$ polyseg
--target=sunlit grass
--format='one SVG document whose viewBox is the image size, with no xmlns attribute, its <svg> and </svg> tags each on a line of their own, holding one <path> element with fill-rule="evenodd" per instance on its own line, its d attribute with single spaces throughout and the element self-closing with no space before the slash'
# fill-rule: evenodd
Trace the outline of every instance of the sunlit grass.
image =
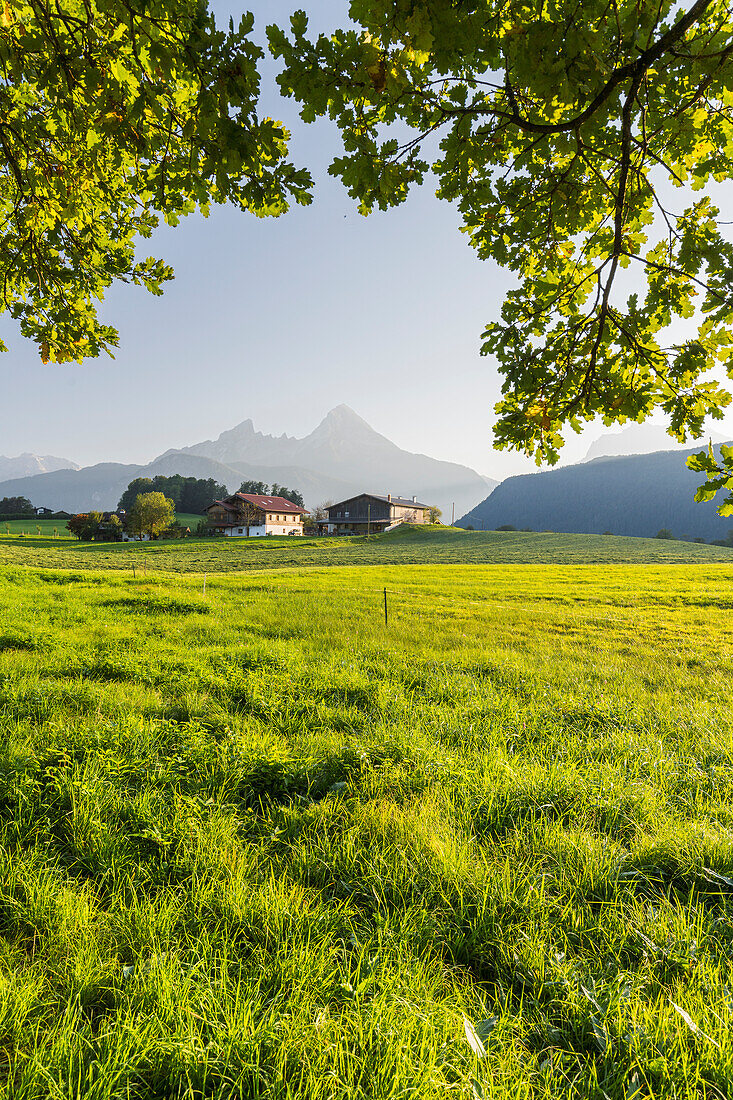
<svg viewBox="0 0 733 1100">
<path fill-rule="evenodd" d="M 0 929 L 0 1018 L 3 1030 L 0 1096 L 129 1097 L 397 1098 L 726 1096 L 733 1062 L 729 1023 L 733 929 L 733 744 L 729 697 L 733 660 L 733 568 L 724 566 L 416 566 L 395 564 L 209 576 L 181 576 L 5 567 L 0 575 Z"/>
<path fill-rule="evenodd" d="M 392 564 L 466 564 L 513 563 L 536 564 L 733 562 L 733 548 L 665 540 L 575 534 L 508 532 L 475 532 L 436 527 L 401 529 L 386 535 L 366 537 L 269 537 L 265 539 L 225 538 L 190 538 L 141 544 L 81 543 L 73 539 L 63 542 L 46 537 L 5 536 L 0 524 L 0 563 L 67 569 L 109 569 L 187 573 L 247 572 L 273 569 Z"/>
</svg>

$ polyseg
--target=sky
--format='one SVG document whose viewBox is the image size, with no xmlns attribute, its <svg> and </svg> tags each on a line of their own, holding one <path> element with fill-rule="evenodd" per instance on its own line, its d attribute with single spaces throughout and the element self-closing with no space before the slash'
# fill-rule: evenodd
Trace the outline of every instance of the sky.
<svg viewBox="0 0 733 1100">
<path fill-rule="evenodd" d="M 327 176 L 327 165 L 340 148 L 330 123 L 302 124 L 294 104 L 279 97 L 271 62 L 264 67 L 262 114 L 281 119 L 292 129 L 292 160 L 307 165 L 316 179 L 315 202 L 277 219 L 258 219 L 231 208 L 215 207 L 208 220 L 192 215 L 175 229 L 163 227 L 140 249 L 171 262 L 177 277 L 158 298 L 139 288 L 119 285 L 110 290 L 100 313 L 121 332 L 115 359 L 88 360 L 83 364 L 41 364 L 35 346 L 22 339 L 8 318 L 0 318 L 0 334 L 11 350 L 0 358 L 0 454 L 10 456 L 25 452 L 63 456 L 84 465 L 102 461 L 147 462 L 165 450 L 213 438 L 249 417 L 262 432 L 304 436 L 336 405 L 344 403 L 403 448 L 462 463 L 496 479 L 536 469 L 532 459 L 491 448 L 492 409 L 501 392 L 496 364 L 478 353 L 485 323 L 497 317 L 511 277 L 491 263 L 478 260 L 460 232 L 456 209 L 438 201 L 428 183 L 398 209 L 362 218 L 340 183 Z M 296 0 L 249 0 L 260 42 L 267 22 L 286 23 Z M 346 0 L 315 0 L 306 5 L 315 31 L 345 24 Z M 563 462 L 582 460 L 591 440 L 607 431 L 600 423 L 567 442 Z M 225 0 L 215 0 L 214 11 L 223 19 L 241 12 Z"/>
</svg>

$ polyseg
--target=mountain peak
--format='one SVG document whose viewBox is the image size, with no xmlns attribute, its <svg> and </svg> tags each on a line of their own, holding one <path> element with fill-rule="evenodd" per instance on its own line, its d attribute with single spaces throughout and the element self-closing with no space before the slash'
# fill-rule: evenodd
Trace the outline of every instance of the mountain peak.
<svg viewBox="0 0 733 1100">
<path fill-rule="evenodd" d="M 324 418 L 319 427 L 325 424 L 336 424 L 341 426 L 348 425 L 358 425 L 362 427 L 370 428 L 369 424 L 352 409 L 347 404 L 340 404 L 329 411 Z"/>
<path fill-rule="evenodd" d="M 237 435 L 247 436 L 255 434 L 255 430 L 254 423 L 252 418 L 247 418 L 231 429 L 221 433 L 218 438 L 220 439 L 225 436 L 230 437 Z"/>
</svg>

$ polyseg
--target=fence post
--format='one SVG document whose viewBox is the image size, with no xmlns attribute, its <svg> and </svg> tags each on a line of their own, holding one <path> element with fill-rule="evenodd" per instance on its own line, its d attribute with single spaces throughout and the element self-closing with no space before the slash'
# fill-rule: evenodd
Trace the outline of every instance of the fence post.
<svg viewBox="0 0 733 1100">
<path fill-rule="evenodd" d="M 387 589 L 385 585 L 384 590 L 384 612 L 385 626 L 389 625 L 388 624 L 388 614 L 387 593 Z"/>
</svg>

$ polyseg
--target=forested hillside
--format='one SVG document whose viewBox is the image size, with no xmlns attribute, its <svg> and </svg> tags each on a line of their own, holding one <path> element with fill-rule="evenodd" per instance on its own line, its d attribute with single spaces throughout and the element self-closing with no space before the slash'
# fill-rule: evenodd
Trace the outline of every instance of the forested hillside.
<svg viewBox="0 0 733 1100">
<path fill-rule="evenodd" d="M 713 502 L 699 504 L 694 501 L 694 494 L 704 476 L 687 468 L 685 462 L 690 452 L 663 451 L 651 454 L 599 459 L 560 469 L 513 477 L 501 483 L 483 502 L 460 519 L 457 524 L 487 530 L 510 524 L 516 527 L 565 532 L 654 536 L 663 527 L 679 538 L 703 538 L 707 540 L 725 538 L 733 525 L 733 517 L 720 518 Z"/>
</svg>

